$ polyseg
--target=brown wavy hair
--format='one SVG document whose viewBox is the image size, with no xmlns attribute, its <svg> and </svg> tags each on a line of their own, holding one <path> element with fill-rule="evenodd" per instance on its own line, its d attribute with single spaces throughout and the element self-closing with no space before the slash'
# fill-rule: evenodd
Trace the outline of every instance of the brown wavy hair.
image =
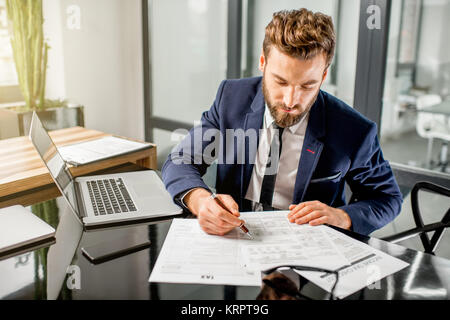
<svg viewBox="0 0 450 320">
<path fill-rule="evenodd" d="M 314 13 L 304 8 L 297 10 L 285 10 L 274 13 L 272 20 L 267 26 L 265 30 L 265 38 L 263 44 L 263 50 L 266 60 L 269 55 L 271 46 L 274 46 L 282 52 L 290 56 L 306 60 L 314 58 L 317 54 L 322 53 L 326 54 L 327 64 L 327 68 L 331 63 L 334 55 L 336 43 L 336 37 L 333 24 L 331 17 L 318 12 Z"/>
</svg>

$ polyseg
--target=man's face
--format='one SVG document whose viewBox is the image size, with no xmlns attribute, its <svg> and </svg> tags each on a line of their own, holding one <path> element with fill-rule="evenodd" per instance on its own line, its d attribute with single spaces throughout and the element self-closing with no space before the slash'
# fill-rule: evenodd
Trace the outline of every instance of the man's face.
<svg viewBox="0 0 450 320">
<path fill-rule="evenodd" d="M 288 127 L 298 123 L 303 115 L 307 112 L 315 102 L 321 86 L 327 75 L 326 60 L 325 54 L 319 54 L 314 58 L 307 60 L 291 57 L 279 51 L 276 47 L 272 46 L 267 58 L 262 54 L 260 58 L 260 69 L 263 73 L 263 92 L 266 103 L 276 124 L 281 127 Z"/>
</svg>

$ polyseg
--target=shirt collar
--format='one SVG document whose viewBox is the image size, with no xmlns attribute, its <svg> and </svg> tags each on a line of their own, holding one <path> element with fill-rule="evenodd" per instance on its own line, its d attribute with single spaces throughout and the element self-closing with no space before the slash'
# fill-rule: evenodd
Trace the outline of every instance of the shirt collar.
<svg viewBox="0 0 450 320">
<path fill-rule="evenodd" d="M 302 125 L 305 121 L 309 114 L 309 112 L 308 112 L 304 115 L 303 115 L 299 122 L 287 128 L 291 133 L 296 134 L 300 134 L 300 129 Z M 266 128 L 270 128 L 274 122 L 274 120 L 266 103 L 265 107 L 264 120 Z"/>
</svg>

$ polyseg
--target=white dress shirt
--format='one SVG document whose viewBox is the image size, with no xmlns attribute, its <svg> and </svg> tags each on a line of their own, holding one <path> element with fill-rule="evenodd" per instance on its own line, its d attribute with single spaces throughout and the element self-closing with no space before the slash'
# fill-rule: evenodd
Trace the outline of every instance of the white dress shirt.
<svg viewBox="0 0 450 320">
<path fill-rule="evenodd" d="M 275 184 L 272 205 L 275 208 L 285 210 L 292 204 L 295 183 L 303 144 L 309 117 L 309 113 L 306 113 L 298 123 L 285 129 L 282 136 L 282 146 L 278 171 Z M 263 129 L 261 132 L 260 140 L 251 178 L 245 199 L 252 201 L 254 211 L 261 211 L 263 206 L 259 204 L 262 183 L 270 149 L 271 142 L 274 134 L 273 124 L 274 120 L 266 104 L 263 125 Z"/>
</svg>

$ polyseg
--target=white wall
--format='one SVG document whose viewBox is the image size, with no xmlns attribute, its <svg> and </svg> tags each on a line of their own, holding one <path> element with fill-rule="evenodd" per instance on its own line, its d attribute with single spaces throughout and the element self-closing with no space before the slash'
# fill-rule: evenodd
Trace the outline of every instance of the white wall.
<svg viewBox="0 0 450 320">
<path fill-rule="evenodd" d="M 46 34 L 52 47 L 49 57 L 49 69 L 47 91 L 50 98 L 60 97 L 85 106 L 85 127 L 138 139 L 144 139 L 143 78 L 141 14 L 141 0 L 45 0 Z M 78 6 L 80 13 L 80 28 L 71 29 L 67 25 L 67 21 L 72 15 L 66 11 L 72 5 Z"/>
<path fill-rule="evenodd" d="M 48 63 L 46 79 L 46 98 L 53 99 L 60 99 L 64 100 L 66 96 L 66 93 L 64 77 L 64 57 L 62 31 L 63 25 L 63 19 L 61 6 L 61 2 L 58 0 L 43 0 L 44 26 L 44 32 L 46 40 L 50 48 L 48 52 Z"/>
</svg>

